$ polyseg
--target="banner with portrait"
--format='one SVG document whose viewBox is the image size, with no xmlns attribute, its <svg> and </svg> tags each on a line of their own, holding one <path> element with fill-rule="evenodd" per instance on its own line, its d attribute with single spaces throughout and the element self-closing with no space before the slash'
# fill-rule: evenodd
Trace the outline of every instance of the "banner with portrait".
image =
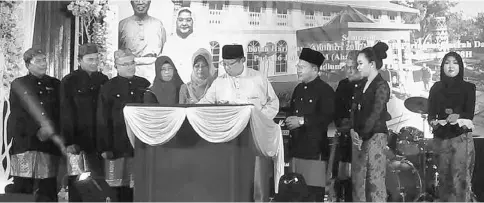
<svg viewBox="0 0 484 203">
<path fill-rule="evenodd" d="M 137 75 L 147 78 L 151 82 L 156 79 L 155 62 L 159 56 L 168 56 L 173 62 L 174 67 L 183 82 L 187 83 L 194 79 L 193 72 L 197 53 L 204 53 L 201 49 L 208 51 L 210 60 L 205 60 L 210 71 L 209 76 L 223 75 L 225 71 L 222 65 L 221 50 L 225 44 L 240 44 L 244 46 L 245 66 L 259 71 L 270 80 L 281 102 L 281 106 L 287 105 L 291 94 L 298 81 L 295 67 L 297 63 L 300 50 L 305 46 L 322 52 L 326 59 L 321 68 L 321 78 L 335 88 L 340 80 L 345 78 L 342 68 L 348 65 L 347 56 L 350 51 L 358 51 L 381 40 L 389 45 L 388 55 L 380 72 L 391 88 L 392 94 L 388 107 L 393 119 L 388 122 L 389 128 L 396 131 L 405 126 L 413 126 L 425 131 L 426 137 L 431 137 L 428 125 L 421 119 L 419 114 L 408 111 L 403 104 L 406 99 L 412 97 L 428 97 L 428 91 L 433 84 L 440 79 L 441 58 L 449 51 L 457 51 L 465 59 L 465 79 L 476 84 L 477 88 L 475 134 L 484 134 L 484 118 L 481 114 L 484 107 L 483 101 L 484 39 L 478 19 L 484 20 L 483 14 L 477 15 L 478 11 L 473 11 L 472 18 L 466 18 L 468 11 L 460 12 L 456 8 L 480 7 L 477 2 L 466 1 L 447 7 L 442 6 L 433 10 L 422 10 L 419 2 L 396 1 L 392 3 L 385 1 L 363 2 L 309 2 L 275 1 L 112 1 L 112 5 L 117 7 L 119 24 L 118 47 L 131 49 L 137 56 Z M 149 18 L 138 19 L 136 13 L 145 13 Z M 425 12 L 433 13 L 430 18 Z M 450 16 L 442 15 L 450 12 Z"/>
</svg>

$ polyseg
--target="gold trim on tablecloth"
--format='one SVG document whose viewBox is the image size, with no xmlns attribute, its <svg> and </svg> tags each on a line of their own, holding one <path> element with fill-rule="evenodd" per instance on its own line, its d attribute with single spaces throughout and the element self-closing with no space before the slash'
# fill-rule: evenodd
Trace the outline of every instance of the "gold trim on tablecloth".
<svg viewBox="0 0 484 203">
<path fill-rule="evenodd" d="M 134 185 L 134 180 L 132 171 L 133 165 L 133 161 L 134 161 L 132 157 L 122 157 L 124 158 L 120 158 L 113 160 L 105 160 L 105 178 L 107 183 L 112 187 L 128 186 L 133 187 Z"/>
<path fill-rule="evenodd" d="M 58 172 L 58 166 L 60 161 L 60 157 L 52 155 L 47 153 L 35 151 L 28 151 L 23 153 L 11 155 L 11 174 L 9 175 L 20 177 L 29 178 L 42 179 L 56 177 Z"/>
</svg>

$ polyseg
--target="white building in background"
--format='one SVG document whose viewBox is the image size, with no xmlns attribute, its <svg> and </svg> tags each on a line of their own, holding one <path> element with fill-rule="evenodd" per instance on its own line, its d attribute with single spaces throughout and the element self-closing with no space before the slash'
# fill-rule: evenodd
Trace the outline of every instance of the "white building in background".
<svg viewBox="0 0 484 203">
<path fill-rule="evenodd" d="M 328 1 L 318 0 L 280 1 L 244 1 L 240 0 L 234 1 L 193 0 L 189 1 L 175 1 L 175 11 L 182 6 L 191 8 L 194 13 L 195 19 L 194 28 L 199 36 L 202 35 L 212 46 L 212 53 L 216 67 L 221 59 L 220 52 L 223 45 L 236 43 L 244 45 L 248 67 L 262 71 L 269 76 L 296 74 L 295 64 L 297 63 L 296 31 L 302 29 L 322 26 L 329 21 L 347 6 L 352 7 L 364 14 L 375 22 L 373 26 L 385 31 L 398 31 L 398 40 L 409 41 L 411 31 L 419 28 L 418 23 L 410 26 L 403 21 L 404 16 L 419 14 L 418 10 L 384 1 Z M 403 50 L 399 49 L 391 52 L 401 57 Z M 376 35 L 385 35 L 381 33 Z"/>
</svg>

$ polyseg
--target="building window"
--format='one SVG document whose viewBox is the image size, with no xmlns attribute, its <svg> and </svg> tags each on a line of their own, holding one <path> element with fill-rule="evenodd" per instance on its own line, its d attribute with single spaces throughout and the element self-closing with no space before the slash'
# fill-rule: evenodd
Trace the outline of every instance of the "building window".
<svg viewBox="0 0 484 203">
<path fill-rule="evenodd" d="M 276 68 L 275 72 L 278 73 L 287 73 L 287 45 L 286 41 L 282 40 L 281 39 L 278 43 L 277 41 L 276 60 Z"/>
<path fill-rule="evenodd" d="M 388 15 L 390 21 L 395 21 L 396 19 L 396 13 L 392 12 L 389 12 Z"/>
<path fill-rule="evenodd" d="M 287 14 L 288 13 L 288 9 L 284 8 L 277 8 L 277 14 Z"/>
<path fill-rule="evenodd" d="M 314 10 L 305 10 L 305 15 L 308 16 L 314 16 Z"/>
<path fill-rule="evenodd" d="M 259 62 L 258 58 L 260 48 L 260 44 L 259 42 L 254 40 L 254 41 L 249 42 L 247 52 L 247 67 L 255 70 L 259 70 Z"/>
<path fill-rule="evenodd" d="M 212 60 L 213 65 L 215 68 L 219 68 L 220 52 L 220 47 L 219 43 L 215 41 L 211 41 L 210 44 L 211 48 Z"/>
<path fill-rule="evenodd" d="M 176 5 L 180 5 L 182 7 L 190 7 L 190 5 L 191 1 L 189 0 L 176 0 L 178 1 L 173 1 Z"/>
<path fill-rule="evenodd" d="M 315 14 L 314 10 L 305 10 L 305 26 L 308 27 L 314 27 L 316 22 L 315 19 Z"/>
<path fill-rule="evenodd" d="M 375 19 L 380 19 L 381 14 L 380 11 L 371 11 L 372 18 Z"/>
<path fill-rule="evenodd" d="M 227 1 L 212 1 L 208 2 L 209 9 L 212 10 L 222 10 L 228 7 L 229 2 Z M 206 5 L 206 1 L 205 0 L 204 5 Z"/>
<path fill-rule="evenodd" d="M 260 13 L 262 12 L 262 9 L 265 9 L 266 4 L 262 2 L 250 1 L 245 0 L 243 3 L 244 7 L 244 10 L 251 12 Z"/>
</svg>

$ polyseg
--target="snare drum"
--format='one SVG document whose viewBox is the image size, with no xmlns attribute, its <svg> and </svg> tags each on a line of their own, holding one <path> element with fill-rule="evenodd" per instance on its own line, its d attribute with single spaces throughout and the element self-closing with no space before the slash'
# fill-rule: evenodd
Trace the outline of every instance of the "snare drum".
<svg viewBox="0 0 484 203">
<path fill-rule="evenodd" d="M 424 137 L 424 133 L 416 128 L 407 126 L 400 129 L 400 134 L 398 135 L 397 148 L 398 151 L 401 155 L 406 156 L 416 155 L 420 153 L 421 149 L 420 151 L 419 141 L 423 139 Z"/>
<path fill-rule="evenodd" d="M 422 192 L 422 181 L 418 171 L 413 165 L 412 163 L 406 160 L 402 160 L 401 163 L 393 163 L 397 161 L 392 161 L 387 165 L 386 180 L 387 196 L 388 194 L 387 201 L 390 202 L 412 202 L 417 199 Z"/>
</svg>

